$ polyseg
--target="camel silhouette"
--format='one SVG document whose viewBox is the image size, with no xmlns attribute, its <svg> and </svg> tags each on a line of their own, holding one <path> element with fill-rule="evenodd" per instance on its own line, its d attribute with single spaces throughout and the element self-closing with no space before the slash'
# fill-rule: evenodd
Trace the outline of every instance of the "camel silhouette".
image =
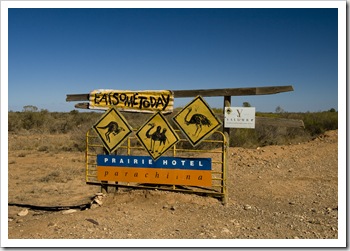
<svg viewBox="0 0 350 251">
<path fill-rule="evenodd" d="M 147 124 L 151 127 L 147 130 L 146 135 L 146 137 L 151 139 L 151 147 L 150 152 L 153 153 L 154 153 L 155 143 L 155 141 L 162 141 L 163 136 L 162 135 L 161 130 L 161 126 L 157 126 L 156 131 L 151 134 L 150 135 L 150 131 L 155 127 L 155 124 L 153 123 L 149 123 L 151 124 Z M 158 145 L 158 149 L 155 151 L 158 152 L 159 147 Z"/>
<path fill-rule="evenodd" d="M 184 120 L 187 126 L 192 124 L 196 125 L 196 130 L 193 136 L 199 135 L 202 130 L 202 126 L 204 125 L 210 127 L 212 123 L 210 121 L 205 115 L 197 113 L 192 115 L 190 119 L 188 121 L 188 117 L 192 110 L 191 106 L 189 109 L 188 107 L 188 112 L 185 117 Z"/>
<path fill-rule="evenodd" d="M 110 141 L 110 134 L 113 133 L 113 135 L 117 135 L 119 132 L 124 131 L 125 131 L 125 129 L 121 127 L 119 127 L 117 122 L 113 121 L 112 120 L 109 124 L 103 127 L 97 127 L 101 129 L 106 129 L 108 128 L 107 132 L 105 133 L 106 139 L 107 139 L 109 143 Z"/>
<path fill-rule="evenodd" d="M 163 150 L 165 146 L 166 141 L 170 142 L 169 141 L 166 136 L 165 134 L 167 130 L 166 128 L 163 128 L 163 130 L 160 135 L 160 141 L 159 148 L 163 143 L 163 147 L 161 151 L 163 151 Z"/>
</svg>

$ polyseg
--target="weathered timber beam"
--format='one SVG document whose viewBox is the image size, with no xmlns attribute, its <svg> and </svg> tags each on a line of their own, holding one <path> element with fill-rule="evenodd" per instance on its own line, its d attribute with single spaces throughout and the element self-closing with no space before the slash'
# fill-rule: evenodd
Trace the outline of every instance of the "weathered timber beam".
<svg viewBox="0 0 350 251">
<path fill-rule="evenodd" d="M 241 96 L 256 95 L 260 95 L 277 94 L 277 93 L 293 91 L 293 86 L 289 85 L 290 86 L 277 86 L 259 87 L 237 88 L 213 89 L 208 89 L 186 90 L 173 90 L 174 96 L 175 98 L 196 97 L 197 95 L 201 95 L 203 97 L 226 96 Z M 67 102 L 74 101 L 89 101 L 89 94 L 67 94 L 66 99 Z"/>
<path fill-rule="evenodd" d="M 200 95 L 204 97 L 225 96 L 240 96 L 255 95 L 259 95 L 276 94 L 281 92 L 285 92 L 292 91 L 294 90 L 292 86 L 273 86 L 271 87 L 263 87 L 241 88 L 237 88 L 215 89 L 209 89 L 187 90 L 175 90 L 173 91 L 174 95 L 175 98 L 194 97 L 198 95 Z"/>
<path fill-rule="evenodd" d="M 89 109 L 89 103 L 77 103 L 76 105 L 75 103 L 75 108 L 84 109 Z"/>
<path fill-rule="evenodd" d="M 304 123 L 302 120 L 290 119 L 282 118 L 278 118 L 262 117 L 256 116 L 255 119 L 256 124 L 263 125 L 269 125 L 279 127 L 294 127 L 305 128 Z"/>
<path fill-rule="evenodd" d="M 89 101 L 89 94 L 67 94 L 66 97 L 66 102 L 73 101 Z"/>
<path fill-rule="evenodd" d="M 256 116 L 256 124 L 259 125 L 266 125 L 277 126 L 294 127 L 305 128 L 304 123 L 302 120 L 290 119 L 280 118 L 260 117 Z M 89 109 L 89 103 L 77 103 L 75 106 L 75 108 L 82 109 Z"/>
</svg>

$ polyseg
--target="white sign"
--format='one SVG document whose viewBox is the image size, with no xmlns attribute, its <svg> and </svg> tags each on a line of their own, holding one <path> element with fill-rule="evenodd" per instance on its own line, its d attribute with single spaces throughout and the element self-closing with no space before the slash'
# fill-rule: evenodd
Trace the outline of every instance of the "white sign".
<svg viewBox="0 0 350 251">
<path fill-rule="evenodd" d="M 225 107 L 225 115 L 224 124 L 225 128 L 255 128 L 255 107 Z"/>
</svg>

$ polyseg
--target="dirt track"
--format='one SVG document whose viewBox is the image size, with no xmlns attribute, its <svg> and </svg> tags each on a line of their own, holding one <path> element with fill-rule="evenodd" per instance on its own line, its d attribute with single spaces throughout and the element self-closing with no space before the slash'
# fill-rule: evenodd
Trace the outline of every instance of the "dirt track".
<svg viewBox="0 0 350 251">
<path fill-rule="evenodd" d="M 102 198 L 103 204 L 92 209 L 72 212 L 62 211 L 49 211 L 29 209 L 25 217 L 17 214 L 26 208 L 15 206 L 8 206 L 8 239 L 39 238 L 82 239 L 86 238 L 101 239 L 146 239 L 150 238 L 165 239 L 245 239 L 249 238 L 266 239 L 334 239 L 338 238 L 338 139 L 337 131 L 329 131 L 323 136 L 308 142 L 294 145 L 261 147 L 256 149 L 230 148 L 228 179 L 229 200 L 225 207 L 217 199 L 190 194 L 185 194 L 162 191 L 120 189 L 117 193 L 110 193 Z M 84 181 L 84 154 L 80 153 L 25 150 L 19 146 L 28 136 L 9 135 L 9 203 L 40 205 L 61 205 L 86 203 L 100 188 L 86 185 Z"/>
</svg>

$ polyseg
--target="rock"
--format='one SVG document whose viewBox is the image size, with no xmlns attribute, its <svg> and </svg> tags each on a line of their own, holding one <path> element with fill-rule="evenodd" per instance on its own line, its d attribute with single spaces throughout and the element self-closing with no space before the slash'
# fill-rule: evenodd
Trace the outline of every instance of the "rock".
<svg viewBox="0 0 350 251">
<path fill-rule="evenodd" d="M 27 210 L 29 209 L 24 209 L 17 214 L 17 215 L 22 217 L 27 215 L 29 211 Z"/>
<path fill-rule="evenodd" d="M 58 225 L 56 223 L 50 222 L 48 225 L 48 227 L 56 227 Z"/>
<path fill-rule="evenodd" d="M 94 201 L 95 202 L 100 206 L 102 206 L 103 203 L 102 200 L 101 200 L 97 198 L 95 198 Z"/>
<path fill-rule="evenodd" d="M 243 210 L 250 210 L 253 208 L 249 205 L 247 204 L 246 205 L 245 204 L 243 208 L 245 209 Z"/>
<path fill-rule="evenodd" d="M 225 228 L 223 228 L 221 232 L 221 233 L 230 234 L 231 234 L 231 231 L 229 229 Z"/>
<path fill-rule="evenodd" d="M 91 204 L 90 209 L 94 209 L 100 207 L 98 204 Z"/>
<path fill-rule="evenodd" d="M 73 209 L 67 209 L 69 210 L 65 210 L 61 213 L 66 215 L 67 214 L 71 214 L 77 212 L 77 210 Z"/>
</svg>

